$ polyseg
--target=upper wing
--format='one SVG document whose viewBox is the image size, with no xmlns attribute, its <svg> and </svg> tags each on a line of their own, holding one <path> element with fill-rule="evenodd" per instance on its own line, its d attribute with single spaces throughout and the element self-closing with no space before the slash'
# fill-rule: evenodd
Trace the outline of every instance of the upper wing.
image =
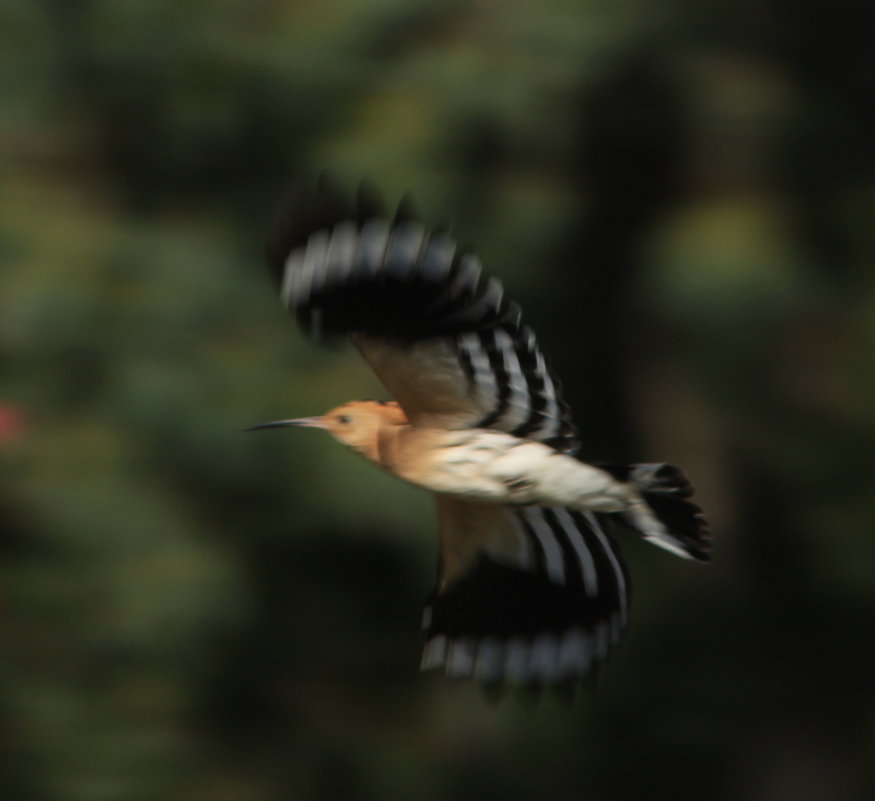
<svg viewBox="0 0 875 801">
<path fill-rule="evenodd" d="M 413 423 L 444 428 L 487 427 L 546 442 L 566 453 L 577 449 L 577 432 L 531 329 L 522 323 L 518 305 L 507 301 L 497 280 L 483 278 L 478 258 L 460 250 L 452 238 L 441 232 L 428 232 L 411 217 L 403 203 L 392 219 L 386 216 L 364 195 L 354 208 L 323 182 L 315 196 L 299 201 L 286 218 L 287 232 L 273 249 L 272 260 L 284 304 L 295 313 L 302 328 L 315 337 L 347 334 Z"/>
<path fill-rule="evenodd" d="M 559 508 L 528 507 L 516 509 L 437 496 L 441 565 L 438 585 L 423 614 L 426 639 L 422 669 L 442 667 L 452 676 L 473 676 L 483 681 L 538 686 L 575 682 L 605 658 L 626 625 L 628 609 L 628 577 L 621 557 L 597 516 Z"/>
</svg>

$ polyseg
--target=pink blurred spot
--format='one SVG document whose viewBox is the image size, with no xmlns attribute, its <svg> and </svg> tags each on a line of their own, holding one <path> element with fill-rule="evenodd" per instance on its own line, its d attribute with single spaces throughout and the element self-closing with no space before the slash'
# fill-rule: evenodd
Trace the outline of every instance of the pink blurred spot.
<svg viewBox="0 0 875 801">
<path fill-rule="evenodd" d="M 22 438 L 26 432 L 26 424 L 23 416 L 20 411 L 13 407 L 8 405 L 0 404 L 0 444 L 11 442 Z"/>
</svg>

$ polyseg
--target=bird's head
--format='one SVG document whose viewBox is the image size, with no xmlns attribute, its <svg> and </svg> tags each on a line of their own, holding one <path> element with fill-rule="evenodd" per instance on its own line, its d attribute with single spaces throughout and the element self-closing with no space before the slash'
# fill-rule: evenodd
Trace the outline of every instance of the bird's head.
<svg viewBox="0 0 875 801">
<path fill-rule="evenodd" d="M 375 401 L 369 400 L 348 402 L 334 408 L 320 416 L 267 422 L 253 426 L 246 430 L 256 430 L 279 427 L 303 427 L 320 428 L 326 430 L 341 443 L 353 449 L 367 453 L 372 449 L 377 433 L 382 427 L 403 425 L 407 423 L 407 419 L 399 405 L 392 401 Z"/>
</svg>

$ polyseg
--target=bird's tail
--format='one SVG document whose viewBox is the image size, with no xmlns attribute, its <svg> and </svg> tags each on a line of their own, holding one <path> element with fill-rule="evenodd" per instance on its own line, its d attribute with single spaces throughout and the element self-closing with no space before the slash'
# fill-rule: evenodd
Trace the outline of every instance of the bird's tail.
<svg viewBox="0 0 875 801">
<path fill-rule="evenodd" d="M 683 472 L 675 466 L 663 463 L 619 465 L 598 465 L 618 479 L 633 484 L 640 492 L 640 500 L 628 510 L 616 515 L 628 526 L 654 544 L 680 556 L 706 562 L 710 560 L 710 529 L 701 509 L 689 499 L 693 492 L 693 488 Z"/>
</svg>

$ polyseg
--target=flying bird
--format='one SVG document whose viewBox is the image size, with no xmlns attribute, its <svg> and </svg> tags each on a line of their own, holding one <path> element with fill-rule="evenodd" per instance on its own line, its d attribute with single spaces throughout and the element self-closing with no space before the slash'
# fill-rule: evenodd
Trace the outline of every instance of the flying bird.
<svg viewBox="0 0 875 801">
<path fill-rule="evenodd" d="M 257 424 L 253 429 L 288 426 L 320 428 L 375 466 L 434 495 L 437 514 L 439 549 L 437 584 L 423 611 L 424 646 L 421 669 L 441 668 L 454 677 L 473 677 L 489 685 L 573 686 L 604 660 L 628 623 L 629 586 L 628 572 L 608 528 L 614 520 L 679 557 L 709 561 L 710 533 L 700 508 L 689 500 L 693 489 L 680 469 L 667 464 L 598 465 L 581 459 L 578 431 L 531 329 L 495 279 L 484 276 L 477 256 L 459 246 L 445 230 L 426 230 L 406 199 L 389 215 L 375 192 L 363 184 L 354 199 L 323 179 L 315 191 L 292 194 L 267 250 L 282 302 L 305 333 L 318 340 L 347 336 L 395 400 L 346 402 L 320 416 Z"/>
</svg>

